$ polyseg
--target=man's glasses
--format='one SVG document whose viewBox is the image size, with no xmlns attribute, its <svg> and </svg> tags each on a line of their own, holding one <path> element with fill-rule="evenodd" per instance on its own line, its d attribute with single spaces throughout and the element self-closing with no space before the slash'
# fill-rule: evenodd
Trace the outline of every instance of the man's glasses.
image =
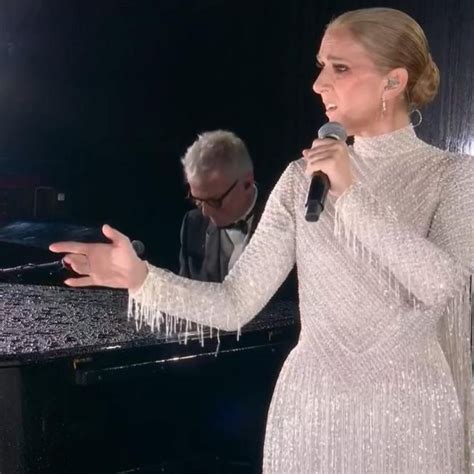
<svg viewBox="0 0 474 474">
<path fill-rule="evenodd" d="M 217 198 L 201 199 L 194 197 L 191 193 L 191 191 L 188 191 L 187 199 L 191 201 L 194 205 L 200 208 L 205 204 L 215 209 L 220 209 L 222 206 L 224 200 L 236 186 L 239 180 L 237 179 L 221 196 Z"/>
</svg>

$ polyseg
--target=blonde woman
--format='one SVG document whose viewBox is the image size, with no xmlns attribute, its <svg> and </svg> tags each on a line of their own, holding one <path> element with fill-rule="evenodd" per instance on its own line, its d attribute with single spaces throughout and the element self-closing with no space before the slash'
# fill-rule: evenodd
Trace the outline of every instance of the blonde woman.
<svg viewBox="0 0 474 474">
<path fill-rule="evenodd" d="M 336 140 L 315 140 L 300 160 L 290 163 L 274 188 L 253 239 L 223 283 L 197 283 L 144 263 L 135 256 L 127 237 L 105 225 L 104 232 L 113 244 L 57 243 L 51 250 L 68 253 L 65 259 L 83 277 L 67 281 L 72 286 L 100 285 L 130 289 L 131 313 L 156 327 L 162 312 L 224 329 L 239 329 L 263 307 L 296 263 L 298 271 L 299 297 L 302 330 L 299 343 L 286 360 L 275 389 L 268 416 L 263 469 L 266 474 L 314 473 L 391 473 L 432 474 L 469 472 L 467 426 L 470 370 L 469 347 L 469 280 L 474 267 L 474 169 L 471 157 L 453 155 L 433 147 L 418 139 L 409 120 L 411 111 L 429 104 L 438 89 L 438 71 L 429 53 L 426 38 L 420 26 L 406 14 L 393 9 L 377 8 L 346 12 L 328 25 L 316 58 L 321 69 L 313 90 L 322 97 L 329 120 L 340 122 L 355 139 L 351 148 Z M 325 209 L 317 224 L 305 221 L 304 204 L 311 174 L 320 170 L 328 175 L 331 187 Z"/>
</svg>

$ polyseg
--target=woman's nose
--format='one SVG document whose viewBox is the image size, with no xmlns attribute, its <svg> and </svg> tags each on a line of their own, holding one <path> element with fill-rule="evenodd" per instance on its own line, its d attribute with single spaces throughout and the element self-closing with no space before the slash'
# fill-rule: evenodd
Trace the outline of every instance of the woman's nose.
<svg viewBox="0 0 474 474">
<path fill-rule="evenodd" d="M 320 95 L 324 90 L 327 90 L 329 83 L 327 75 L 324 71 L 322 69 L 316 78 L 313 84 L 313 90 L 315 93 Z"/>
</svg>

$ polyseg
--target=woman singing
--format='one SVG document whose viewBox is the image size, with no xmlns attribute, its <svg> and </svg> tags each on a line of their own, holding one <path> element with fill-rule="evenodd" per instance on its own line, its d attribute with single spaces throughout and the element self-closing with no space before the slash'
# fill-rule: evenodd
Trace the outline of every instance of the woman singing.
<svg viewBox="0 0 474 474">
<path fill-rule="evenodd" d="M 353 147 L 332 139 L 316 139 L 299 160 L 290 163 L 274 188 L 252 240 L 223 283 L 205 283 L 188 280 L 143 262 L 135 255 L 127 237 L 105 225 L 104 232 L 112 244 L 56 243 L 50 249 L 68 254 L 64 259 L 83 277 L 67 280 L 71 286 L 103 285 L 130 289 L 130 312 L 154 327 L 159 324 L 162 313 L 227 330 L 239 329 L 261 310 L 296 263 L 302 328 L 299 342 L 283 365 L 270 407 L 266 432 L 263 470 L 267 474 L 414 473 L 463 473 L 469 470 L 468 442 L 469 398 L 471 364 L 469 354 L 470 311 L 469 282 L 474 266 L 474 169 L 471 157 L 454 155 L 431 146 L 416 137 L 409 114 L 429 103 L 437 93 L 439 78 L 421 27 L 410 16 L 393 9 L 375 8 L 347 12 L 328 24 L 316 58 L 320 71 L 312 89 L 322 98 L 329 120 L 340 122 L 354 139 Z M 312 173 L 322 171 L 329 177 L 330 189 L 324 211 L 316 224 L 305 220 L 305 200 Z"/>
</svg>

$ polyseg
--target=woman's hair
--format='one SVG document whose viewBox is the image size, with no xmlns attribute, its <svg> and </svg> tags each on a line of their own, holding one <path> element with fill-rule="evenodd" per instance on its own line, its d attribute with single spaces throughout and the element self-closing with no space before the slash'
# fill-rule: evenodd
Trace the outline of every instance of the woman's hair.
<svg viewBox="0 0 474 474">
<path fill-rule="evenodd" d="M 347 12 L 337 17 L 327 25 L 327 30 L 340 27 L 347 28 L 357 41 L 361 43 L 371 56 L 377 67 L 384 73 L 396 68 L 405 68 L 408 73 L 408 80 L 405 97 L 409 111 L 424 106 L 433 100 L 437 93 L 439 86 L 439 71 L 430 54 L 427 39 L 420 25 L 407 14 L 395 9 L 385 8 L 366 8 Z"/>
<path fill-rule="evenodd" d="M 204 177 L 209 173 L 218 171 L 233 179 L 239 178 L 249 171 L 253 171 L 253 164 L 246 146 L 244 142 L 236 135 L 229 131 L 218 130 L 202 133 L 198 138 L 187 150 L 181 161 L 184 168 L 185 176 L 188 182 Z"/>
</svg>

